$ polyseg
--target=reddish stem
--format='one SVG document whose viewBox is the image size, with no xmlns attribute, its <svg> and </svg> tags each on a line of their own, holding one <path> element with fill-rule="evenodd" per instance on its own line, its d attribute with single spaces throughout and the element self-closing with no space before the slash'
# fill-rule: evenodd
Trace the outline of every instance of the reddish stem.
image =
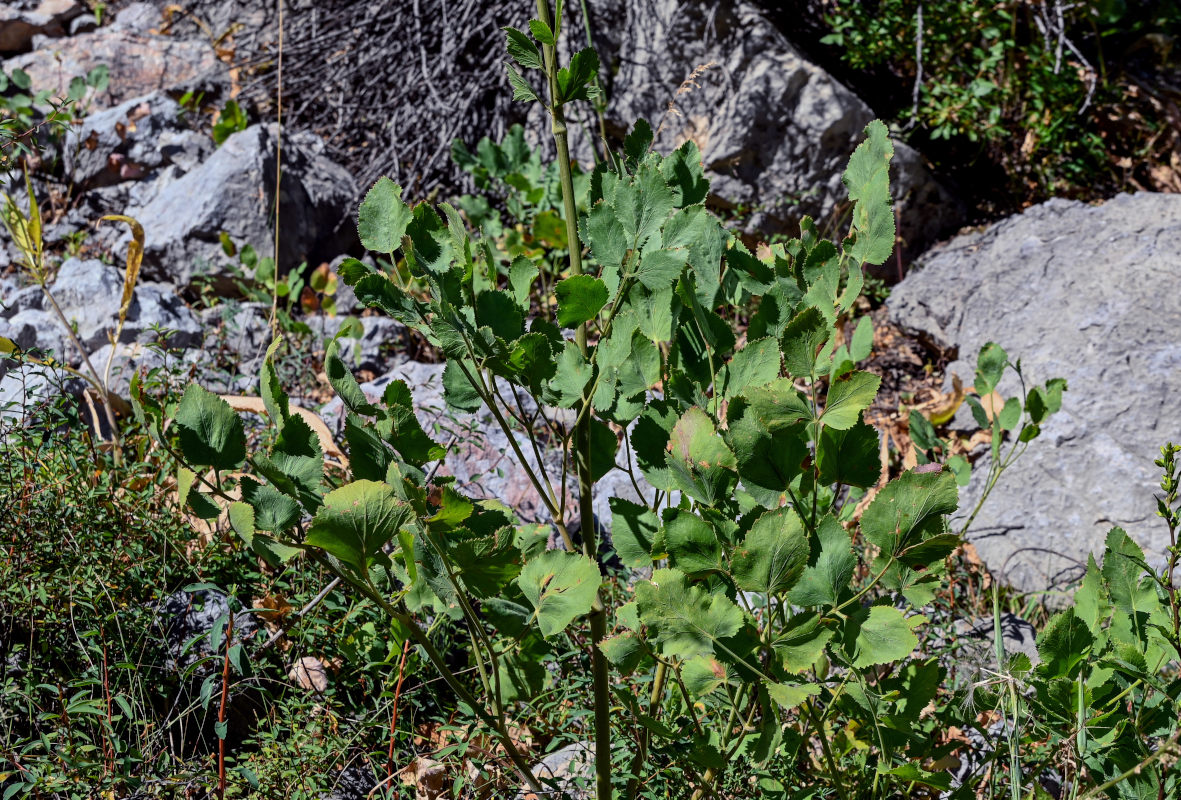
<svg viewBox="0 0 1181 800">
<path fill-rule="evenodd" d="M 404 677 L 404 670 L 411 641 L 407 639 L 404 644 L 398 670 L 398 678 L 396 684 L 394 697 L 391 710 L 390 735 L 387 759 L 387 779 L 392 780 L 394 773 L 394 752 L 396 725 L 398 708 Z"/>
<path fill-rule="evenodd" d="M 219 730 L 218 757 L 218 800 L 224 800 L 226 786 L 225 763 L 225 738 L 224 733 L 225 715 L 228 697 L 228 692 L 230 665 L 230 651 L 232 643 L 234 616 L 231 610 L 229 613 L 226 631 L 226 649 L 223 666 L 221 697 L 218 715 Z"/>
</svg>

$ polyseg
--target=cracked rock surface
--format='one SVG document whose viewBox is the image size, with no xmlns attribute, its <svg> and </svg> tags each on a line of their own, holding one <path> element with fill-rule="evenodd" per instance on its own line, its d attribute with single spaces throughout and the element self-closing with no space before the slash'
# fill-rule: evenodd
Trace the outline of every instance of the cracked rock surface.
<svg viewBox="0 0 1181 800">
<path fill-rule="evenodd" d="M 1181 270 L 1181 196 L 1141 193 L 1120 196 L 1098 207 L 1057 198 L 975 233 L 963 235 L 927 255 L 890 296 L 891 321 L 944 347 L 958 348 L 959 359 L 947 367 L 971 386 L 978 349 L 991 339 L 1005 348 L 1013 362 L 1020 358 L 1027 381 L 1038 385 L 1055 376 L 1069 381 L 1061 411 L 1047 422 L 1026 453 L 1004 474 L 968 534 L 982 558 L 1019 588 L 1033 590 L 1066 583 L 1078 575 L 1090 552 L 1102 553 L 1105 535 L 1112 526 L 1121 526 L 1144 547 L 1150 561 L 1161 561 L 1168 542 L 1167 530 L 1155 513 L 1154 492 L 1159 492 L 1157 468 L 1152 463 L 1164 443 L 1181 439 L 1181 295 L 1176 289 Z M 976 505 L 987 469 L 987 457 L 976 464 L 971 485 L 961 494 L 961 515 Z M 1003 397 L 1019 395 L 1020 386 L 1011 375 L 998 388 Z"/>
</svg>

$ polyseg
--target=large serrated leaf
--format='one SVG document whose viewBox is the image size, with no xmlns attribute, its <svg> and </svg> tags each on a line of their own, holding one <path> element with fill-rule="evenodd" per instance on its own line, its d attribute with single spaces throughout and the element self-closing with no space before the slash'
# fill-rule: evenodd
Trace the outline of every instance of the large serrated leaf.
<svg viewBox="0 0 1181 800">
<path fill-rule="evenodd" d="M 817 538 L 820 550 L 815 563 L 805 569 L 799 581 L 789 594 L 789 601 L 800 606 L 836 606 L 841 594 L 849 585 L 856 563 L 856 558 L 853 554 L 849 535 L 833 515 L 826 515 L 817 526 Z"/>
<path fill-rule="evenodd" d="M 936 472 L 918 472 L 911 470 L 886 485 L 878 494 L 862 516 L 861 527 L 863 535 L 886 555 L 893 555 L 922 539 L 942 533 L 942 516 L 954 512 L 958 502 L 958 493 L 953 474 L 947 469 Z"/>
<path fill-rule="evenodd" d="M 740 589 L 777 595 L 792 588 L 799 579 L 808 559 L 809 547 L 803 524 L 798 515 L 789 505 L 765 512 L 755 522 L 740 545 L 736 547 L 732 557 L 732 570 L 735 581 Z"/>
<path fill-rule="evenodd" d="M 541 632 L 548 638 L 561 632 L 578 617 L 590 611 L 602 581 L 598 566 L 585 555 L 554 550 L 545 552 L 526 563 L 517 580 L 522 592 L 531 604 Z"/>
<path fill-rule="evenodd" d="M 891 255 L 895 242 L 895 219 L 889 191 L 889 167 L 894 151 L 885 124 L 875 119 L 865 129 L 867 137 L 854 151 L 842 179 L 848 189 L 850 200 L 854 201 L 852 225 L 857 237 L 848 254 L 859 264 L 881 265 Z"/>
<path fill-rule="evenodd" d="M 742 611 L 722 594 L 709 594 L 702 586 L 689 586 L 685 575 L 671 568 L 654 571 L 651 581 L 640 582 L 636 587 L 636 598 L 642 622 L 647 625 L 652 639 L 660 645 L 664 656 L 685 659 L 700 655 L 713 655 L 721 640 L 736 634 L 743 625 Z"/>
<path fill-rule="evenodd" d="M 175 419 L 181 452 L 188 464 L 200 467 L 211 467 L 217 469 L 235 469 L 246 457 L 244 426 L 241 419 L 225 400 L 195 384 L 190 384 L 186 389 L 177 410 Z"/>
<path fill-rule="evenodd" d="M 412 209 L 401 200 L 402 188 L 389 178 L 384 176 L 375 183 L 361 203 L 358 215 L 358 232 L 361 243 L 368 250 L 389 255 L 401 247 L 403 237 L 412 218 Z"/>
<path fill-rule="evenodd" d="M 325 496 L 323 505 L 314 517 L 305 540 L 306 545 L 321 548 L 351 567 L 359 574 L 365 575 L 371 563 L 389 563 L 382 550 L 383 546 L 397 537 L 399 529 L 411 521 L 414 515 L 413 509 L 398 499 L 389 485 L 382 482 L 360 480 L 336 489 Z"/>
</svg>

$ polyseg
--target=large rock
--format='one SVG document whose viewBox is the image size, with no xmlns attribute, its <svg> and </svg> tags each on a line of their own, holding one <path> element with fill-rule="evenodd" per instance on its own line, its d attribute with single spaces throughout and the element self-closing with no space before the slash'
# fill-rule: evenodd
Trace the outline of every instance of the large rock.
<svg viewBox="0 0 1181 800">
<path fill-rule="evenodd" d="M 89 115 L 78 127 L 69 129 L 63 151 L 65 176 L 76 184 L 87 188 L 140 179 L 163 166 L 176 163 L 184 173 L 194 168 L 215 149 L 211 138 L 190 128 L 178 103 L 160 91 L 149 95 L 130 99 L 112 108 Z"/>
<path fill-rule="evenodd" d="M 203 164 L 165 186 L 146 205 L 129 209 L 128 213 L 138 219 L 145 229 L 144 271 L 148 276 L 187 284 L 198 272 L 222 276 L 229 261 L 219 239 L 224 231 L 239 247 L 249 244 L 263 254 L 272 251 L 276 148 L 275 126 L 255 125 L 230 137 Z M 284 137 L 282 146 L 283 172 L 280 206 L 280 269 L 291 269 L 303 262 L 325 261 L 348 249 L 356 235 L 350 217 L 357 190 L 351 175 L 322 156 L 318 137 L 298 134 Z"/>
<path fill-rule="evenodd" d="M 61 265 L 51 290 L 66 319 L 73 325 L 79 339 L 89 352 L 95 350 L 108 342 L 108 336 L 117 323 L 123 288 L 123 275 L 120 270 L 97 260 L 81 260 L 71 258 Z M 176 293 L 175 288 L 166 284 L 142 281 L 136 286 L 120 339 L 121 343 L 154 341 L 156 328 L 171 331 L 162 342 L 168 346 L 182 348 L 199 346 L 202 338 L 202 329 L 196 317 Z"/>
<path fill-rule="evenodd" d="M 617 132 L 642 117 L 661 130 L 655 146 L 665 152 L 690 138 L 698 144 L 711 177 L 713 193 L 724 203 L 751 211 L 750 227 L 764 232 L 792 231 L 800 216 L 808 214 L 840 231 L 847 192 L 840 178 L 873 113 L 867 104 L 818 66 L 806 60 L 756 6 L 744 0 L 664 0 L 638 4 L 612 0 L 596 0 L 590 4 L 600 53 L 608 63 L 609 120 Z M 892 190 L 899 207 L 901 237 L 912 254 L 959 226 L 964 211 L 927 169 L 918 154 L 905 144 L 897 143 Z"/>
<path fill-rule="evenodd" d="M 1181 441 L 1181 339 L 1181 295 L 1174 289 L 1181 271 L 1181 195 L 1142 194 L 1120 196 L 1099 207 L 1056 199 L 972 234 L 959 237 L 921 261 L 921 267 L 894 289 L 889 302 L 892 320 L 941 346 L 958 348 L 959 359 L 948 367 L 971 385 L 976 354 L 987 341 L 996 341 L 1021 362 L 1028 382 L 1040 383 L 1054 376 L 1068 379 L 1062 412 L 1051 418 L 1023 456 L 1003 475 L 968 534 L 986 563 L 1021 588 L 1037 589 L 1075 577 L 1090 552 L 1101 552 L 1106 532 L 1114 525 L 1124 527 L 1158 563 L 1168 543 L 1167 530 L 1155 513 L 1154 491 L 1159 492 L 1157 469 L 1152 463 L 1165 441 Z M 979 463 L 960 506 L 970 509 L 980 495 L 987 464 Z M 1020 388 L 1013 378 L 999 388 L 1003 396 L 1016 396 Z"/>
<path fill-rule="evenodd" d="M 109 87 L 91 99 L 93 109 L 106 108 L 157 90 L 197 88 L 216 90 L 228 84 L 229 66 L 219 60 L 213 46 L 199 39 L 184 40 L 117 26 L 111 26 L 67 38 L 55 39 L 34 51 L 13 57 L 5 62 L 5 71 L 10 73 L 18 68 L 28 72 L 35 90 L 48 90 L 56 96 L 64 96 L 73 77 L 86 76 L 95 67 L 106 66 L 109 71 Z"/>
</svg>

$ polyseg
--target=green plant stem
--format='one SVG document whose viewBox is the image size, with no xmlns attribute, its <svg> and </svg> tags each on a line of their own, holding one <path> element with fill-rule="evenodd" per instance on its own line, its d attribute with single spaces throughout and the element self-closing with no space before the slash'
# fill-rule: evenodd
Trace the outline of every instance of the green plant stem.
<svg viewBox="0 0 1181 800">
<path fill-rule="evenodd" d="M 81 355 L 83 363 L 90 374 L 89 381 L 101 397 L 104 412 L 111 430 L 111 434 L 114 447 L 113 451 L 114 463 L 116 467 L 120 466 L 121 460 L 119 429 L 115 418 L 110 397 L 110 393 L 91 362 L 87 353 L 47 285 L 42 282 L 41 287 L 43 294 L 49 301 L 54 311 L 56 316 L 74 345 Z"/>
<path fill-rule="evenodd" d="M 1019 745 L 1017 738 L 1017 726 L 1018 700 L 1015 686 L 1009 676 L 1005 674 L 1005 654 L 1000 617 L 1000 589 L 998 580 L 993 576 L 992 584 L 993 594 L 993 624 L 994 646 L 998 672 L 1007 683 L 1008 706 L 1006 717 L 1011 717 L 1011 727 L 1007 734 L 1010 756 L 1010 784 L 1012 800 L 1021 800 L 1021 779 Z"/>
<path fill-rule="evenodd" d="M 610 685 L 607 659 L 599 647 L 607 632 L 606 608 L 600 590 L 596 596 L 588 617 L 591 636 L 591 653 L 594 700 L 596 793 L 598 800 L 612 800 L 611 776 Z M 561 187 L 571 275 L 582 275 L 581 246 L 577 228 L 577 211 L 572 176 L 566 120 L 561 106 L 557 81 L 556 47 L 552 45 L 543 45 L 543 58 L 549 85 L 551 128 L 556 147 Z M 579 494 L 580 531 L 584 554 L 599 564 L 597 539 L 593 510 L 593 482 L 591 462 L 591 419 L 588 413 L 578 419 L 574 433 L 574 445 Z M 538 18 L 552 30 L 556 39 L 560 32 L 560 20 L 552 16 L 548 0 L 537 0 Z M 576 327 L 575 341 L 583 357 L 589 359 L 587 322 Z M 589 405 L 589 397 L 584 397 L 583 406 Z"/>
<path fill-rule="evenodd" d="M 629 780 L 625 793 L 625 798 L 635 798 L 639 788 L 639 780 L 638 773 L 640 768 L 647 759 L 647 754 L 651 739 L 651 732 L 645 727 L 642 732 L 638 749 L 632 763 L 633 777 Z M 649 715 L 654 719 L 659 719 L 660 704 L 662 700 L 667 677 L 667 664 L 660 660 L 657 665 L 649 698 Z"/>
<path fill-rule="evenodd" d="M 1181 730 L 1178 730 L 1154 752 L 1140 762 L 1119 775 L 1098 786 L 1091 789 L 1077 799 L 1080 800 L 1091 800 L 1105 795 L 1107 791 L 1133 776 L 1142 773 L 1148 767 L 1159 760 L 1171 755 L 1175 755 L 1181 735 Z"/>
<path fill-rule="evenodd" d="M 817 719 L 812 701 L 810 699 L 805 701 L 804 706 L 807 716 L 815 728 L 822 752 L 829 769 L 829 773 L 840 800 L 848 800 L 847 794 L 840 778 L 840 774 L 830 748 L 828 740 L 824 733 L 824 729 L 821 721 Z"/>
<path fill-rule="evenodd" d="M 544 789 L 534 775 L 528 763 L 515 745 L 501 721 L 488 712 L 457 678 L 448 667 L 441 655 L 410 615 L 395 608 L 372 586 L 354 581 L 343 575 L 346 581 L 362 592 L 372 600 L 391 618 L 402 624 L 421 647 L 439 674 L 460 700 L 469 705 L 478 716 L 493 729 L 510 759 L 532 791 L 544 794 Z M 320 561 L 331 569 L 331 564 L 321 557 Z"/>
</svg>

